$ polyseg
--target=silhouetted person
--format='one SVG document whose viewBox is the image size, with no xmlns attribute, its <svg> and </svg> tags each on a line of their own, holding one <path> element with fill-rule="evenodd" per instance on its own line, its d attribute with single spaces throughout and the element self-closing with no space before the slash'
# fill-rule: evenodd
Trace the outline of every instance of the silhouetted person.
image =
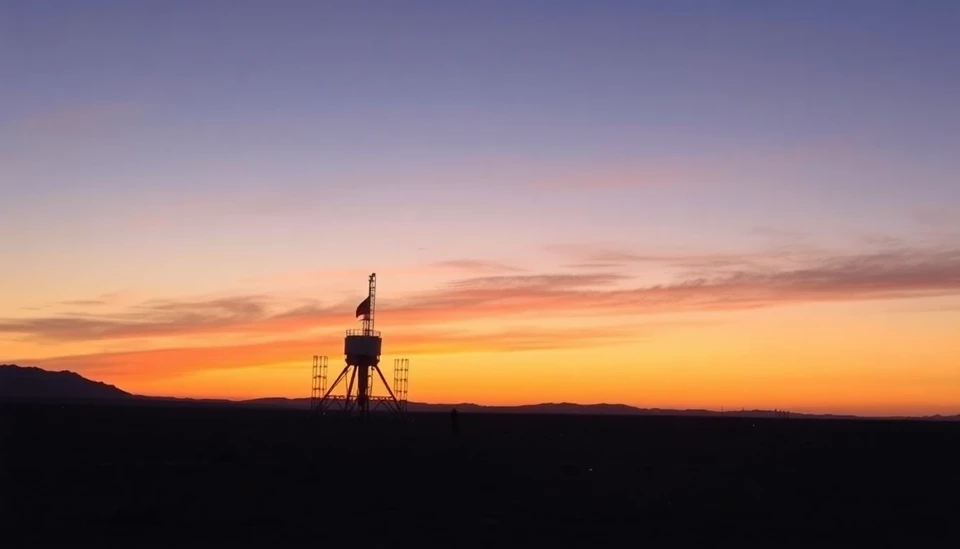
<svg viewBox="0 0 960 549">
<path fill-rule="evenodd" d="M 458 433 L 458 413 L 456 408 L 453 408 L 450 413 L 451 425 L 452 433 L 457 436 Z"/>
</svg>

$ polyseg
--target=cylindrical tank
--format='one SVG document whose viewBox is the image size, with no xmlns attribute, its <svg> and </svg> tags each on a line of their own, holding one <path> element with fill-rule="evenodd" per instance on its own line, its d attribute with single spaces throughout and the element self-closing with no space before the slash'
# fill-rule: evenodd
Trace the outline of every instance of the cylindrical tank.
<svg viewBox="0 0 960 549">
<path fill-rule="evenodd" d="M 376 331 L 374 334 L 358 333 L 354 333 L 348 332 L 345 338 L 345 352 L 347 363 L 357 365 L 374 365 L 378 363 L 382 347 L 382 339 Z"/>
</svg>

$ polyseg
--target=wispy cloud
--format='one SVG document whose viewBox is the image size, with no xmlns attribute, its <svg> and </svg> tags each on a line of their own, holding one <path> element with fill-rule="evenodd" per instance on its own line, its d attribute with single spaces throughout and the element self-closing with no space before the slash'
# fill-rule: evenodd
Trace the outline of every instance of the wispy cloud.
<svg viewBox="0 0 960 549">
<path fill-rule="evenodd" d="M 263 296 L 235 296 L 227 298 L 176 301 L 166 300 L 151 300 L 128 308 L 122 312 L 109 314 L 83 313 L 65 313 L 60 315 L 34 318 L 0 320 L 0 333 L 18 333 L 43 341 L 68 341 L 167 336 L 214 332 L 227 330 L 240 331 L 247 329 L 257 331 L 264 328 L 258 324 L 270 319 L 269 299 Z"/>
<path fill-rule="evenodd" d="M 741 184 L 745 183 L 767 185 L 782 181 L 791 174 L 800 173 L 813 162 L 842 168 L 852 163 L 856 149 L 851 143 L 840 141 L 815 141 L 794 146 L 772 147 L 766 149 L 734 147 L 720 151 L 693 153 L 686 151 L 680 155 L 662 155 L 637 158 L 629 163 L 612 164 L 608 162 L 598 162 L 592 165 L 562 166 L 562 171 L 546 174 L 533 173 L 528 179 L 531 184 L 545 188 L 601 190 L 657 186 Z M 856 158 L 859 163 L 867 162 L 868 158 Z M 874 164 L 877 159 L 869 158 Z"/>
<path fill-rule="evenodd" d="M 299 337 L 259 343 L 167 348 L 128 352 L 82 354 L 39 359 L 22 359 L 18 361 L 53 369 L 69 369 L 88 372 L 113 373 L 135 371 L 143 377 L 157 376 L 161 377 L 184 372 L 213 369 L 229 369 L 288 362 L 305 361 L 311 356 L 342 345 L 341 334 L 331 333 L 322 337 Z M 572 349 L 646 338 L 655 332 L 677 323 L 644 323 L 610 327 L 546 328 L 537 325 L 507 330 L 476 331 L 441 329 L 403 329 L 390 333 L 390 352 L 395 355 L 450 354 L 469 352 L 514 352 L 550 349 Z"/>
<path fill-rule="evenodd" d="M 63 104 L 44 112 L 15 120 L 11 128 L 23 137 L 27 134 L 63 135 L 67 134 L 80 135 L 98 131 L 107 125 L 113 125 L 134 121 L 146 112 L 145 105 L 128 102 L 100 102 L 102 103 Z"/>
<path fill-rule="evenodd" d="M 268 284 L 291 286 L 299 287 L 305 284 L 312 284 L 364 279 L 372 272 L 368 269 L 313 269 L 282 272 L 240 279 L 245 283 Z M 378 271 L 378 275 L 385 275 L 392 278 L 397 277 L 410 278 L 430 276 L 447 273 L 455 269 L 469 270 L 469 259 L 468 262 L 461 265 L 451 264 L 446 266 L 445 262 L 429 264 L 420 264 L 392 267 L 384 271 Z M 486 268 L 491 269 L 500 264 L 490 261 Z M 479 260 L 476 267 L 481 268 Z M 511 267 L 504 265 L 504 270 Z"/>
<path fill-rule="evenodd" d="M 89 299 L 85 300 L 69 300 L 60 302 L 60 305 L 68 306 L 91 307 L 106 305 L 107 303 L 106 301 L 98 299 Z"/>
<path fill-rule="evenodd" d="M 474 259 L 461 259 L 457 260 L 447 260 L 434 263 L 436 267 L 440 268 L 467 271 L 476 273 L 479 272 L 496 273 L 501 272 L 523 272 L 523 269 L 499 262 Z"/>
<path fill-rule="evenodd" d="M 622 268 L 632 265 L 641 264 L 688 270 L 711 270 L 733 268 L 749 268 L 756 265 L 758 260 L 769 260 L 772 254 L 748 254 L 740 253 L 734 254 L 712 253 L 642 253 L 592 245 L 550 245 L 545 247 L 546 251 L 566 257 L 571 262 L 564 265 L 569 268 Z"/>
<path fill-rule="evenodd" d="M 590 345 L 604 338 L 630 337 L 629 333 L 552 330 L 495 333 L 453 332 L 456 323 L 484 320 L 519 322 L 541 318 L 574 318 L 633 317 L 661 313 L 735 310 L 814 302 L 892 299 L 937 295 L 960 295 L 960 248 L 894 248 L 871 253 L 821 256 L 788 263 L 731 257 L 666 257 L 637 255 L 618 259 L 662 259 L 706 271 L 702 276 L 685 276 L 664 284 L 640 285 L 628 274 L 609 272 L 572 272 L 478 276 L 454 280 L 434 290 L 381 299 L 381 319 L 392 327 L 391 338 L 403 339 L 406 352 L 437 352 L 459 346 L 506 349 L 536 346 Z M 0 320 L 0 332 L 45 342 L 107 341 L 157 337 L 170 338 L 212 335 L 246 338 L 257 343 L 241 347 L 253 353 L 243 360 L 277 361 L 313 353 L 321 346 L 317 334 L 336 334 L 351 320 L 354 303 L 325 303 L 317 301 L 278 302 L 260 294 L 213 299 L 148 301 L 113 314 L 55 315 L 33 318 Z M 148 356 L 177 356 L 185 350 L 167 349 Z M 134 352 L 115 360 L 134 360 Z M 211 356 L 213 363 L 225 360 Z"/>
<path fill-rule="evenodd" d="M 960 229 L 960 207 L 948 205 L 938 204 L 914 208 L 910 214 L 910 218 L 915 222 L 929 229 L 955 235 Z M 955 184 L 960 185 L 960 180 Z"/>
<path fill-rule="evenodd" d="M 809 232 L 787 229 L 771 225 L 756 225 L 749 228 L 748 232 L 753 235 L 765 237 L 793 243 L 802 241 L 809 237 Z"/>
</svg>

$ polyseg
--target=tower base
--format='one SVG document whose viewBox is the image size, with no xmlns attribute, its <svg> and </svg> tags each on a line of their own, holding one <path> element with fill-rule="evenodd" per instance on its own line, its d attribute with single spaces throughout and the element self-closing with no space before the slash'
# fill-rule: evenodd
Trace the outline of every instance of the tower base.
<svg viewBox="0 0 960 549">
<path fill-rule="evenodd" d="M 347 364 L 321 398 L 311 401 L 311 411 L 321 414 L 334 414 L 367 418 L 373 413 L 381 412 L 406 415 L 406 401 L 398 398 L 387 382 L 378 364 L 366 365 Z M 390 396 L 373 396 L 374 378 L 378 378 Z M 344 382 L 346 387 L 344 393 L 337 395 L 333 391 Z"/>
</svg>

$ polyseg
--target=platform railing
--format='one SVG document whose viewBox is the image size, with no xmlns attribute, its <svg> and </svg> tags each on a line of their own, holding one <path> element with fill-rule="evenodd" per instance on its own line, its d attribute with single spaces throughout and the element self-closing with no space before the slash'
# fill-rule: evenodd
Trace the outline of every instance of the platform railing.
<svg viewBox="0 0 960 549">
<path fill-rule="evenodd" d="M 380 337 L 381 335 L 381 331 L 373 330 L 368 333 L 362 329 L 347 329 L 346 332 L 346 336 L 369 336 Z"/>
</svg>

